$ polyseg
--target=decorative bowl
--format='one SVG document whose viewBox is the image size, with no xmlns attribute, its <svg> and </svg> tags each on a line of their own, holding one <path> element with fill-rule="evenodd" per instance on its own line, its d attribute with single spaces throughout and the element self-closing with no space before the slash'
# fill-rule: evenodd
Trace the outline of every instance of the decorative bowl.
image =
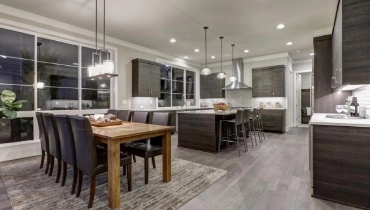
<svg viewBox="0 0 370 210">
<path fill-rule="evenodd" d="M 214 110 L 217 111 L 221 110 L 224 111 L 228 109 L 230 107 L 226 104 L 224 105 L 214 104 L 213 103 Z"/>
</svg>

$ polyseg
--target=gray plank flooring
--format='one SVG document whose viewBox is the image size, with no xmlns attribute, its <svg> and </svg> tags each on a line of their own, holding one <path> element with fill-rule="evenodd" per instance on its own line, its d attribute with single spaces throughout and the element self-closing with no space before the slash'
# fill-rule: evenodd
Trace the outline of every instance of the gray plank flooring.
<svg viewBox="0 0 370 210">
<path fill-rule="evenodd" d="M 177 135 L 172 135 L 173 156 L 179 158 L 218 168 L 224 169 L 228 171 L 226 175 L 213 185 L 180 208 L 180 210 L 258 210 L 265 209 L 276 210 L 280 209 L 309 210 L 355 210 L 356 208 L 349 207 L 331 202 L 313 198 L 311 196 L 310 180 L 308 164 L 308 127 L 293 128 L 290 132 L 284 134 L 270 133 L 266 133 L 266 140 L 253 149 L 249 145 L 249 149 L 247 153 L 242 152 L 239 158 L 237 152 L 234 148 L 215 154 L 182 148 L 177 148 Z M 2 180 L 0 178 L 0 210 L 5 210 L 12 209 Z"/>
</svg>

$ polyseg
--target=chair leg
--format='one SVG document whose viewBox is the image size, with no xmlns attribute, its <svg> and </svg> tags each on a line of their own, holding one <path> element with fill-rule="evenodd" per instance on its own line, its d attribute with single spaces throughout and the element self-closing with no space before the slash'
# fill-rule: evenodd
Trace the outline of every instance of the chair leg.
<svg viewBox="0 0 370 210">
<path fill-rule="evenodd" d="M 127 179 L 128 187 L 128 191 L 132 191 L 132 165 L 131 163 L 127 165 Z"/>
<path fill-rule="evenodd" d="M 72 196 L 75 192 L 77 179 L 78 170 L 76 166 L 74 166 L 73 182 L 72 185 L 71 194 Z"/>
<path fill-rule="evenodd" d="M 152 164 L 153 168 L 156 168 L 155 157 L 152 157 Z"/>
<path fill-rule="evenodd" d="M 127 167 L 128 166 L 124 165 L 122 167 L 123 172 L 123 176 L 126 176 L 127 174 Z"/>
<path fill-rule="evenodd" d="M 90 195 L 89 199 L 88 208 L 91 208 L 93 204 L 95 194 L 96 182 L 96 176 L 92 176 L 90 179 Z"/>
<path fill-rule="evenodd" d="M 76 197 L 79 197 L 81 192 L 82 185 L 83 179 L 83 172 L 80 170 L 78 170 L 78 184 L 77 188 Z"/>
<path fill-rule="evenodd" d="M 252 137 L 252 132 L 250 124 L 250 121 L 248 124 L 249 132 L 249 134 L 251 142 L 252 148 L 254 148 L 253 141 L 253 137 L 252 139 L 253 135 Z"/>
<path fill-rule="evenodd" d="M 242 131 L 244 142 L 245 152 L 249 151 L 248 150 L 247 141 L 247 137 L 245 125 L 246 124 L 242 124 Z"/>
<path fill-rule="evenodd" d="M 239 156 L 240 158 L 240 152 L 239 143 L 239 139 L 238 128 L 237 127 L 239 126 L 235 125 L 235 138 L 236 136 L 237 145 Z"/>
<path fill-rule="evenodd" d="M 50 155 L 50 165 L 49 176 L 51 176 L 53 171 L 54 163 L 54 158 L 55 160 L 54 156 Z"/>
<path fill-rule="evenodd" d="M 136 159 L 135 155 L 133 155 L 133 159 L 134 163 L 136 163 Z"/>
<path fill-rule="evenodd" d="M 219 133 L 218 148 L 218 152 L 222 151 L 220 150 L 221 144 L 222 140 L 221 142 L 222 138 L 222 121 L 220 121 L 219 124 Z"/>
<path fill-rule="evenodd" d="M 65 186 L 67 171 L 67 163 L 63 161 L 63 170 L 62 179 L 61 186 Z"/>
<path fill-rule="evenodd" d="M 40 169 L 43 167 L 44 163 L 45 156 L 45 152 L 46 151 L 42 150 L 41 159 Z"/>
<path fill-rule="evenodd" d="M 145 184 L 148 184 L 148 179 L 149 167 L 149 163 L 147 162 L 149 162 L 148 158 L 144 158 L 144 162 L 145 174 Z"/>
<path fill-rule="evenodd" d="M 50 154 L 47 153 L 46 156 L 47 160 L 46 165 L 45 174 L 48 174 L 49 167 L 50 165 Z"/>
<path fill-rule="evenodd" d="M 62 167 L 62 163 L 61 159 L 59 159 L 57 160 L 58 166 L 57 170 L 59 170 L 57 172 L 56 183 L 59 183 L 61 172 Z"/>
</svg>

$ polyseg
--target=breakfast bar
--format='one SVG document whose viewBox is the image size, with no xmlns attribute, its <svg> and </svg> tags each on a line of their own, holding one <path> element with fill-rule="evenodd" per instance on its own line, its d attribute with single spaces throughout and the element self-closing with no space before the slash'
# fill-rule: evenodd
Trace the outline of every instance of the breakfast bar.
<svg viewBox="0 0 370 210">
<path fill-rule="evenodd" d="M 217 153 L 218 144 L 219 128 L 219 124 L 220 120 L 227 120 L 235 118 L 236 110 L 223 111 L 205 110 L 199 110 L 195 111 L 186 111 L 178 113 L 178 147 L 182 147 L 210 152 Z"/>
</svg>

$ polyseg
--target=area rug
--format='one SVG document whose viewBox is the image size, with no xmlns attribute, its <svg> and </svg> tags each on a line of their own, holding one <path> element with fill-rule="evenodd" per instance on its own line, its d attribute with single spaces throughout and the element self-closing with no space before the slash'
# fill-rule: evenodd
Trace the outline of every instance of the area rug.
<svg viewBox="0 0 370 210">
<path fill-rule="evenodd" d="M 144 185 L 144 166 L 143 159 L 137 157 L 137 162 L 133 164 L 132 179 L 133 177 L 133 190 L 128 193 L 126 177 L 121 176 L 121 209 L 153 209 L 170 210 L 177 209 L 209 187 L 226 174 L 225 170 L 215 168 L 176 158 L 172 158 L 172 181 L 168 183 L 162 183 L 162 161 L 161 157 L 156 157 L 157 168 L 153 169 L 150 164 L 149 179 L 149 185 Z M 81 196 L 78 198 L 70 194 L 73 170 L 69 166 L 66 184 L 63 188 L 55 182 L 56 175 L 55 168 L 51 178 L 44 174 L 44 168 L 39 170 L 40 156 L 24 159 L 0 164 L 0 175 L 6 187 L 7 192 L 14 210 L 25 209 L 33 209 L 37 210 L 46 209 L 66 209 L 70 210 L 83 209 L 87 209 L 87 205 L 89 194 L 89 181 L 88 177 L 84 177 L 84 182 L 82 189 Z M 92 209 L 108 209 L 107 178 L 107 174 L 105 173 L 98 176 L 94 204 Z"/>
</svg>

